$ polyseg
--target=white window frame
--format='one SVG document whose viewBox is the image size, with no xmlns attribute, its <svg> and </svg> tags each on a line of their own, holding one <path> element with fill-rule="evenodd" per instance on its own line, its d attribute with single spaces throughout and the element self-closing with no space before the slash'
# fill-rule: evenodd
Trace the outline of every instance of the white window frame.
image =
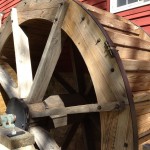
<svg viewBox="0 0 150 150">
<path fill-rule="evenodd" d="M 150 4 L 150 1 L 144 2 L 144 0 L 140 0 L 139 2 L 136 2 L 129 4 L 123 6 L 117 7 L 117 0 L 110 0 L 110 11 L 111 13 L 115 13 L 127 10 L 142 6 Z"/>
</svg>

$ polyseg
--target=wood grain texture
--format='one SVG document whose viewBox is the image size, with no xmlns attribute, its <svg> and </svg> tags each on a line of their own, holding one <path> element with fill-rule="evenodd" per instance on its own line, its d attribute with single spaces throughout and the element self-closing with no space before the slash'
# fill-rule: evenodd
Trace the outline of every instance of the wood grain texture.
<svg viewBox="0 0 150 150">
<path fill-rule="evenodd" d="M 124 69 L 127 71 L 142 71 L 149 72 L 150 68 L 149 70 L 150 66 L 150 61 L 135 60 L 131 59 L 124 59 L 122 60 L 124 67 Z"/>
<path fill-rule="evenodd" d="M 63 24 L 62 28 L 72 39 L 75 44 L 78 48 L 80 53 L 84 59 L 90 73 L 94 86 L 96 93 L 97 99 L 100 104 L 104 104 L 110 102 L 122 100 L 127 101 L 126 93 L 125 90 L 121 75 L 115 60 L 109 56 L 104 47 L 105 38 L 91 17 L 81 8 L 72 1 L 68 1 L 70 5 Z M 142 41 L 140 37 L 136 38 L 130 35 L 126 35 L 115 32 L 116 28 L 112 26 L 111 30 L 113 31 L 108 31 L 110 35 L 115 44 L 118 45 L 118 50 L 121 52 L 120 55 L 126 61 L 125 68 L 130 71 L 134 71 L 133 74 L 128 74 L 128 79 L 134 89 L 136 83 L 136 92 L 133 92 L 135 103 L 144 102 L 141 104 L 137 105 L 137 115 L 142 118 L 138 118 L 139 130 L 140 135 L 147 134 L 148 129 L 143 130 L 148 122 L 143 122 L 144 119 L 141 116 L 149 113 L 148 107 L 148 103 L 143 101 L 149 100 L 149 94 L 148 90 L 149 84 L 145 83 L 149 81 L 149 73 L 144 73 L 149 71 L 149 42 L 143 40 Z M 133 136 L 132 125 L 130 115 L 130 111 L 128 107 L 123 112 L 117 112 L 101 113 L 102 135 L 102 149 L 106 150 L 115 149 L 133 149 Z M 20 24 L 31 19 L 44 19 L 49 21 L 53 21 L 55 17 L 58 6 L 57 5 L 60 1 L 43 2 L 39 1 L 36 2 L 27 0 L 25 5 L 22 1 L 18 7 L 19 14 L 18 15 Z M 117 20 L 116 23 L 122 22 L 118 28 L 120 30 L 128 29 L 132 33 L 134 32 L 139 34 L 139 29 L 130 22 L 126 20 L 104 11 L 88 6 L 91 11 L 99 13 L 106 16 L 106 18 L 113 20 Z M 0 37 L 0 51 L 3 52 L 3 47 L 11 31 L 8 27 L 9 25 L 9 21 L 8 24 L 4 24 L 3 31 Z M 107 23 L 104 17 L 101 18 L 103 24 L 107 24 Z M 100 42 L 96 44 L 96 43 L 99 38 Z M 115 70 L 112 74 L 111 69 Z M 147 91 L 138 91 L 143 89 Z M 109 27 L 111 22 L 108 21 Z M 125 28 L 122 26 L 125 25 Z M 128 148 L 125 146 L 128 145 Z"/>
<path fill-rule="evenodd" d="M 14 7 L 11 12 L 12 27 L 13 33 L 13 39 L 14 43 L 15 55 L 17 69 L 18 87 L 19 97 L 21 98 L 25 98 L 28 96 L 30 89 L 31 91 L 32 79 L 33 81 L 31 65 L 30 55 L 29 44 L 27 36 L 25 34 L 19 26 L 18 23 L 17 11 Z"/>
</svg>

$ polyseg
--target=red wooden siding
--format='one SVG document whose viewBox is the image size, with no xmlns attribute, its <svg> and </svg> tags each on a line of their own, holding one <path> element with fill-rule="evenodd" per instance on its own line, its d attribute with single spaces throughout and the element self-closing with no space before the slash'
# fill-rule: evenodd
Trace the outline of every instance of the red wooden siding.
<svg viewBox="0 0 150 150">
<path fill-rule="evenodd" d="M 106 10 L 107 8 L 107 0 L 78 0 L 81 2 L 89 4 L 102 9 Z"/>
<path fill-rule="evenodd" d="M 0 0 L 0 12 L 4 13 L 3 21 L 6 17 L 7 19 L 7 17 L 9 14 L 12 7 L 13 7 L 21 1 L 22 0 Z"/>
<path fill-rule="evenodd" d="M 130 20 L 137 25 L 142 27 L 149 35 L 150 33 L 150 5 L 146 5 L 146 6 L 141 7 L 129 10 L 123 12 L 117 13 L 118 15 L 126 18 Z"/>
</svg>

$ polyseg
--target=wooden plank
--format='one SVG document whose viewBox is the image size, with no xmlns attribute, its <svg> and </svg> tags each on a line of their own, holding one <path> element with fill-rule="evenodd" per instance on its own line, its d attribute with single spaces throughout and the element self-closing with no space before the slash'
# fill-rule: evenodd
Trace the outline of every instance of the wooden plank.
<svg viewBox="0 0 150 150">
<path fill-rule="evenodd" d="M 122 59 L 123 65 L 124 65 L 124 69 L 127 71 L 135 71 L 133 72 L 137 71 L 140 72 L 141 71 L 145 71 L 149 72 L 150 70 L 150 61 L 135 60 L 131 59 Z"/>
<path fill-rule="evenodd" d="M 150 100 L 150 91 L 148 90 L 149 91 L 145 91 L 133 92 L 133 96 L 134 100 L 135 103 L 140 102 L 146 101 Z"/>
<path fill-rule="evenodd" d="M 150 89 L 150 82 L 139 82 L 133 83 L 129 82 L 130 87 L 133 92 L 142 91 L 146 91 Z"/>
<path fill-rule="evenodd" d="M 34 135 L 36 144 L 37 144 L 40 150 L 49 150 L 54 149 L 59 150 L 61 149 L 57 144 L 54 139 L 49 133 L 49 132 L 40 127 L 31 127 L 30 129 L 30 133 L 32 133 Z"/>
<path fill-rule="evenodd" d="M 150 134 L 149 134 L 145 136 L 140 138 L 139 141 L 139 150 L 143 150 L 143 146 L 146 144 L 149 144 L 150 142 Z"/>
<path fill-rule="evenodd" d="M 21 98 L 25 98 L 28 96 L 30 89 L 31 91 L 32 79 L 33 81 L 31 65 L 30 55 L 29 44 L 27 36 L 25 34 L 19 26 L 18 24 L 17 11 L 14 7 L 11 12 L 12 25 L 13 35 L 14 42 L 15 54 L 16 59 L 17 73 L 18 83 L 19 97 Z"/>
<path fill-rule="evenodd" d="M 107 31 L 108 34 L 112 40 L 116 45 L 120 45 L 128 47 L 139 48 L 139 49 L 148 50 L 149 52 L 150 42 L 140 39 L 136 37 L 132 37 L 127 35 L 115 32 Z"/>
<path fill-rule="evenodd" d="M 5 91 L 9 97 L 10 98 L 17 97 L 18 95 L 18 90 L 19 89 L 15 88 L 13 83 L 14 83 L 12 80 L 12 79 L 8 73 L 0 66 L 0 83 Z"/>
<path fill-rule="evenodd" d="M 100 13 L 93 12 L 92 13 L 99 21 L 102 25 L 112 28 L 115 30 L 121 30 L 127 32 L 133 33 L 135 35 L 139 35 L 139 34 L 138 30 L 134 30 L 137 28 L 139 27 L 136 27 L 130 24 L 126 23 L 122 21 L 116 20 L 118 19 L 113 19 L 109 17 L 107 17 L 104 15 L 98 14 Z"/>
<path fill-rule="evenodd" d="M 12 129 L 8 129 L 1 127 L 0 128 L 0 143 L 10 149 L 16 149 L 22 147 L 23 147 L 34 144 L 34 139 L 33 135 L 28 132 L 25 131 L 24 130 L 25 134 L 24 134 L 12 137 L 8 137 L 7 135 L 11 132 Z M 20 129 L 16 127 L 15 130 L 18 131 L 23 131 L 23 130 Z"/>
<path fill-rule="evenodd" d="M 148 101 L 137 103 L 135 105 L 136 112 L 137 116 L 138 116 L 150 113 L 150 100 Z"/>
<path fill-rule="evenodd" d="M 127 72 L 126 71 L 129 82 L 133 83 L 140 82 L 150 82 L 150 73 L 144 72 Z"/>
<path fill-rule="evenodd" d="M 141 60 L 150 61 L 150 52 L 138 49 L 139 48 L 130 48 L 121 46 L 117 46 L 116 49 L 117 51 L 118 49 L 119 54 L 122 59 L 130 59 Z"/>
<path fill-rule="evenodd" d="M 110 111 L 118 109 L 116 107 L 118 103 L 119 106 L 119 103 L 113 102 L 112 103 L 104 104 L 106 105 L 90 104 L 82 105 L 67 107 L 63 108 L 65 107 L 59 107 L 47 109 L 43 111 L 40 111 L 33 108 L 33 107 L 32 105 L 32 110 L 30 110 L 30 115 L 31 113 L 32 118 L 42 117 L 49 116 L 55 116 L 59 118 L 59 117 L 64 116 L 67 114 L 71 114 L 86 113 L 99 112 Z"/>
<path fill-rule="evenodd" d="M 55 19 L 50 33 L 44 50 L 41 60 L 36 73 L 32 87 L 32 89 L 27 99 L 27 102 L 31 102 L 30 103 L 42 101 L 43 98 L 50 80 L 56 65 L 60 55 L 61 51 L 61 26 L 63 22 L 67 8 L 65 4 L 58 9 L 58 12 L 56 16 L 56 22 Z"/>
<path fill-rule="evenodd" d="M 150 113 L 148 113 L 137 117 L 138 132 L 140 138 L 141 137 L 142 137 L 150 133 L 150 116 L 149 118 L 150 114 Z"/>
<path fill-rule="evenodd" d="M 112 19 L 116 19 L 120 21 L 122 21 L 126 23 L 128 23 L 134 26 L 136 30 L 137 28 L 137 26 L 133 25 L 134 24 L 130 21 L 124 18 L 117 15 L 115 15 L 111 13 L 109 13 L 109 12 L 95 7 L 87 4 L 84 4 L 82 5 L 92 13 L 92 12 L 96 13 L 95 12 L 101 15 L 103 15 Z"/>
</svg>

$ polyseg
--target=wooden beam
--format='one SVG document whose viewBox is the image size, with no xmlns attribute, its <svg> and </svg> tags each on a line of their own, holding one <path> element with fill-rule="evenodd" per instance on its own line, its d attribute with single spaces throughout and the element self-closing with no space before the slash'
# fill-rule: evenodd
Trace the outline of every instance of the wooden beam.
<svg viewBox="0 0 150 150">
<path fill-rule="evenodd" d="M 24 130 L 25 134 L 24 134 L 12 137 L 8 137 L 7 135 L 11 132 L 11 129 L 7 129 L 3 127 L 0 127 L 0 143 L 6 147 L 10 149 L 15 149 L 23 147 L 34 144 L 34 139 L 33 135 L 28 132 L 25 131 Z M 23 131 L 23 130 L 20 129 L 16 127 L 15 130 L 18 131 Z"/>
<path fill-rule="evenodd" d="M 92 13 L 99 21 L 102 25 L 106 26 L 115 30 L 121 30 L 128 33 L 131 32 L 129 33 L 133 33 L 133 34 L 138 36 L 139 35 L 139 31 L 138 33 L 137 30 L 134 29 L 139 28 L 134 25 L 126 23 L 117 19 L 114 19 L 113 17 L 113 19 L 109 17 L 109 19 L 104 15 L 102 15 L 96 12 L 92 12 Z"/>
<path fill-rule="evenodd" d="M 124 67 L 124 69 L 127 71 L 145 71 L 149 72 L 150 70 L 150 61 L 135 60 L 131 59 L 124 59 L 122 60 Z"/>
<path fill-rule="evenodd" d="M 14 87 L 14 83 L 12 79 L 8 73 L 7 74 L 6 70 L 4 70 L 0 65 L 0 83 L 5 91 L 9 97 L 9 98 L 18 97 L 18 89 Z"/>
<path fill-rule="evenodd" d="M 96 104 L 90 104 L 74 106 L 66 107 L 56 107 L 50 108 L 43 110 L 37 109 L 36 104 L 31 104 L 30 106 L 29 104 L 29 109 L 31 117 L 33 118 L 49 116 L 55 116 L 59 118 L 59 117 L 64 115 L 64 116 L 68 114 L 76 114 L 97 112 L 111 111 L 116 110 L 123 109 L 124 106 L 122 105 L 118 102 L 113 102 L 106 104 L 102 105 Z M 35 106 L 33 107 L 32 105 L 33 105 Z"/>
<path fill-rule="evenodd" d="M 133 92 L 133 98 L 135 103 L 141 102 L 148 101 L 150 100 L 150 90 L 145 91 Z"/>
<path fill-rule="evenodd" d="M 148 114 L 141 115 L 137 117 L 138 132 L 140 138 L 149 134 L 150 134 L 150 119 L 149 115 L 150 117 L 150 113 L 146 113 Z"/>
<path fill-rule="evenodd" d="M 49 132 L 40 127 L 31 127 L 29 131 L 34 135 L 36 144 L 37 144 L 40 150 L 50 150 L 54 149 L 55 150 L 59 150 L 61 149 L 57 144 L 53 137 L 49 134 Z"/>
<path fill-rule="evenodd" d="M 29 44 L 27 36 L 25 34 L 19 26 L 18 23 L 17 10 L 14 8 L 12 8 L 11 15 L 12 25 L 13 35 L 14 43 L 15 53 L 16 61 L 17 73 L 18 83 L 19 97 L 22 98 L 26 98 L 28 96 L 29 92 L 31 89 L 32 82 L 33 78 L 32 75 L 31 63 L 30 56 Z"/>
<path fill-rule="evenodd" d="M 135 107 L 137 116 L 138 116 L 150 113 L 150 100 L 148 101 L 137 103 L 135 103 Z"/>
<path fill-rule="evenodd" d="M 137 26 L 133 25 L 134 24 L 130 21 L 124 18 L 117 15 L 115 15 L 111 13 L 109 13 L 109 12 L 98 8 L 94 6 L 88 5 L 90 4 L 83 3 L 83 6 L 87 9 L 92 13 L 95 12 L 93 13 L 97 13 L 104 16 L 108 16 L 106 17 L 116 20 L 114 19 L 121 21 L 132 25 L 134 29 L 134 26 L 136 30 L 137 28 Z"/>
<path fill-rule="evenodd" d="M 59 7 L 61 8 L 58 8 L 58 11 L 49 35 L 44 51 L 39 65 L 36 73 L 32 87 L 32 89 L 27 99 L 28 104 L 29 103 L 38 102 L 42 101 L 46 91 L 47 87 L 52 76 L 53 72 L 55 68 L 61 52 L 61 26 L 63 22 L 67 10 L 67 6 L 65 2 L 64 4 Z"/>
<path fill-rule="evenodd" d="M 141 60 L 150 61 L 150 52 L 148 51 L 141 50 L 137 48 L 130 48 L 122 46 L 117 46 L 116 49 L 116 51 L 117 49 L 122 60 L 123 59 L 130 59 Z"/>
<path fill-rule="evenodd" d="M 135 37 L 119 33 L 118 33 L 114 31 L 115 32 L 109 31 L 107 31 L 108 34 L 113 42 L 114 43 L 117 45 L 121 45 L 123 46 L 136 48 L 145 50 L 150 51 L 149 47 L 150 43 L 150 42 L 140 39 L 137 37 Z M 120 38 L 121 37 L 123 38 Z"/>
</svg>

